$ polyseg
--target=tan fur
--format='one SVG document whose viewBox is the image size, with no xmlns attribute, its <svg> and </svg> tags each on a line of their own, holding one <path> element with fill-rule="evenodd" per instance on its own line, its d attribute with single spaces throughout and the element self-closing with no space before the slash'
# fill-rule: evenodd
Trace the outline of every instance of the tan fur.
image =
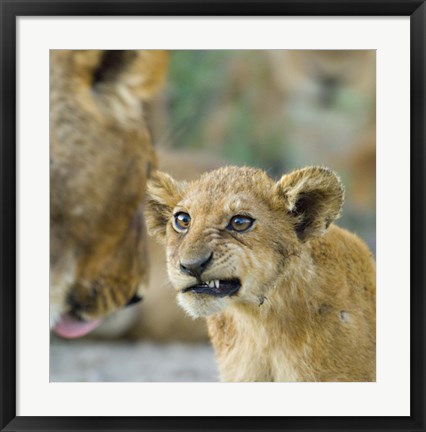
<svg viewBox="0 0 426 432">
<path fill-rule="evenodd" d="M 206 316 L 211 340 L 215 349 L 221 377 L 225 381 L 375 381 L 375 265 L 368 247 L 356 236 L 332 224 L 340 212 L 343 202 L 343 188 L 335 174 L 327 169 L 315 167 L 302 169 L 284 176 L 276 183 L 259 169 L 227 167 L 204 175 L 197 181 L 182 183 L 163 173 L 157 173 L 149 183 L 146 216 L 149 231 L 166 243 L 169 276 L 178 294 L 178 300 L 187 312 L 194 316 Z M 221 298 L 182 290 L 196 283 L 196 279 L 182 272 L 178 264 L 205 256 L 212 251 L 212 262 L 201 275 L 203 281 L 239 278 L 242 286 L 236 295 Z M 252 228 L 244 233 L 231 232 L 227 227 L 230 219 L 237 214 L 248 215 L 255 219 Z M 176 232 L 172 224 L 173 214 L 182 210 L 191 216 L 191 225 L 186 233 Z"/>
<path fill-rule="evenodd" d="M 138 321 L 131 332 L 131 336 L 149 338 L 159 341 L 165 341 L 176 340 L 188 342 L 207 341 L 207 330 L 205 320 L 199 319 L 194 321 L 177 305 L 175 293 L 167 276 L 165 250 L 151 236 L 148 240 L 148 251 L 150 259 L 150 273 L 148 293 L 139 307 Z M 161 150 L 157 151 L 159 168 L 173 175 L 177 180 L 195 180 L 203 173 L 218 168 L 224 162 L 212 156 L 208 157 L 194 152 L 188 153 L 181 151 Z"/>
<path fill-rule="evenodd" d="M 195 342 L 204 341 L 208 339 L 205 319 L 199 319 L 195 321 L 184 312 L 176 303 L 176 296 L 167 276 L 165 251 L 163 246 L 159 245 L 151 236 L 148 240 L 147 249 L 150 264 L 149 269 L 149 281 L 146 295 L 143 302 L 139 303 L 136 307 L 129 308 L 111 316 L 98 328 L 91 334 L 98 337 L 127 336 L 135 339 L 146 338 L 158 341 L 176 341 Z M 207 158 L 202 154 L 157 149 L 157 153 L 159 169 L 170 173 L 178 180 L 195 180 L 204 172 L 212 170 L 221 166 L 223 162 L 211 156 Z"/>
<path fill-rule="evenodd" d="M 51 222 L 50 231 L 51 253 L 51 323 L 54 324 L 61 314 L 71 310 L 86 320 L 101 317 L 121 307 L 137 292 L 141 293 L 147 281 L 146 243 L 141 205 L 149 172 L 157 165 L 144 117 L 143 104 L 163 85 L 168 55 L 161 51 L 131 51 L 59 50 L 50 53 L 50 208 Z"/>
</svg>

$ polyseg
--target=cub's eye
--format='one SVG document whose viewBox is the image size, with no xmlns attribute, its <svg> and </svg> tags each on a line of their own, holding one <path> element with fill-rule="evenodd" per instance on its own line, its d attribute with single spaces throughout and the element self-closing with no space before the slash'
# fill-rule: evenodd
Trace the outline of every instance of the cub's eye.
<svg viewBox="0 0 426 432">
<path fill-rule="evenodd" d="M 174 225 L 175 230 L 180 232 L 185 231 L 189 228 L 191 220 L 191 218 L 188 213 L 183 212 L 179 212 L 174 215 L 174 222 L 173 227 Z"/>
<path fill-rule="evenodd" d="M 237 215 L 233 217 L 232 217 L 227 227 L 227 229 L 239 232 L 243 232 L 246 231 L 253 225 L 254 221 L 255 220 L 250 217 L 246 216 Z"/>
</svg>

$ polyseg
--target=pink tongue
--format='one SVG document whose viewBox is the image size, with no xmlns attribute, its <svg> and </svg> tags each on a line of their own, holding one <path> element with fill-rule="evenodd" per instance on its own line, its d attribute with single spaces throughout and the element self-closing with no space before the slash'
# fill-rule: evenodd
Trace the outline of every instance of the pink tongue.
<svg viewBox="0 0 426 432">
<path fill-rule="evenodd" d="M 62 337 L 67 338 L 77 338 L 85 335 L 91 331 L 98 326 L 101 321 L 102 320 L 84 321 L 79 320 L 70 314 L 65 314 L 61 316 L 59 321 L 54 328 L 55 333 Z"/>
</svg>

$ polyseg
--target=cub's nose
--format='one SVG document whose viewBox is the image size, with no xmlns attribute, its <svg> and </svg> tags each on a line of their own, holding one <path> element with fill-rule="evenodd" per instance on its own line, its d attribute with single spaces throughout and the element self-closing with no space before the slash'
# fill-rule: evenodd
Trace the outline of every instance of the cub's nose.
<svg viewBox="0 0 426 432">
<path fill-rule="evenodd" d="M 214 253 L 210 253 L 207 257 L 205 256 L 202 258 L 195 261 L 180 262 L 180 268 L 183 273 L 196 277 L 198 279 L 208 266 L 212 259 Z"/>
</svg>

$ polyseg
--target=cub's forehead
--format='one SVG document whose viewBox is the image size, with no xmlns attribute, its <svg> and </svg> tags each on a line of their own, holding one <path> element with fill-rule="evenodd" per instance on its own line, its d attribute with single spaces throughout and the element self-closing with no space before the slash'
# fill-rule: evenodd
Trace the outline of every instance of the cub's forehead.
<svg viewBox="0 0 426 432">
<path fill-rule="evenodd" d="M 190 189 L 195 193 L 205 193 L 215 195 L 222 194 L 236 194 L 253 192 L 253 194 L 265 193 L 273 185 L 273 181 L 264 171 L 255 168 L 228 166 L 203 174 L 200 179 L 192 183 Z"/>
<path fill-rule="evenodd" d="M 189 183 L 186 191 L 184 191 L 184 196 L 180 204 L 189 207 L 199 207 L 206 208 L 214 206 L 219 210 L 218 206 L 226 212 L 231 212 L 240 209 L 248 209 L 255 203 L 262 201 L 267 201 L 272 189 L 274 182 L 263 170 L 244 167 L 228 167 L 222 168 L 206 173 L 198 180 Z"/>
</svg>

